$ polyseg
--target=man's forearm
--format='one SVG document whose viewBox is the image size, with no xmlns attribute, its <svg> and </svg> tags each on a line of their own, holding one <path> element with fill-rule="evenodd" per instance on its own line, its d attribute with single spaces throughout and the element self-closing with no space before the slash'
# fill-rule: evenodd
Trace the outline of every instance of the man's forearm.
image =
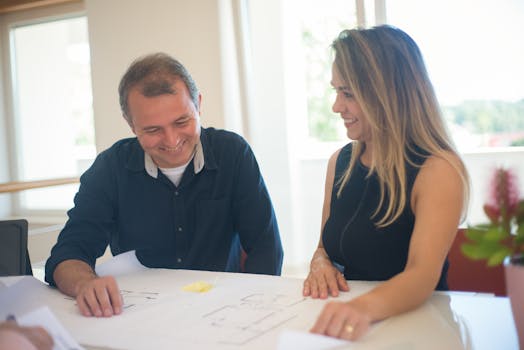
<svg viewBox="0 0 524 350">
<path fill-rule="evenodd" d="M 96 275 L 92 268 L 86 263 L 80 260 L 66 260 L 57 265 L 53 275 L 54 281 L 61 292 L 70 296 L 76 297 L 82 285 L 86 282 L 96 278 Z"/>
</svg>

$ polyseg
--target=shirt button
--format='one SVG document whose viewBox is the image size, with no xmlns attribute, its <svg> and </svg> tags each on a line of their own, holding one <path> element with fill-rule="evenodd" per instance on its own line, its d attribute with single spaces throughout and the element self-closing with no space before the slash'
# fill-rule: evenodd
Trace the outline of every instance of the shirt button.
<svg viewBox="0 0 524 350">
<path fill-rule="evenodd" d="M 182 227 L 178 227 L 178 231 L 181 232 L 183 231 Z"/>
<path fill-rule="evenodd" d="M 177 262 L 180 263 L 182 262 L 182 259 L 181 258 L 177 258 Z"/>
<path fill-rule="evenodd" d="M 176 195 L 174 196 L 176 196 L 180 195 L 179 194 L 178 190 L 177 192 L 176 190 L 174 194 Z"/>
</svg>

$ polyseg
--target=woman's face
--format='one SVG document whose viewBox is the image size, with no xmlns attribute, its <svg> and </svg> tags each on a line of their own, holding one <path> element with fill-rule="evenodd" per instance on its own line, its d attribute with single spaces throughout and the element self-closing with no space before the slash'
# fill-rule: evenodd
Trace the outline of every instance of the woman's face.
<svg viewBox="0 0 524 350">
<path fill-rule="evenodd" d="M 334 64 L 332 65 L 332 77 L 331 84 L 336 92 L 336 98 L 333 104 L 332 109 L 334 113 L 338 113 L 342 118 L 347 131 L 348 138 L 362 142 L 370 142 L 370 128 L 368 122 L 364 116 L 359 104 L 355 99 L 351 90 L 346 86 Z"/>
</svg>

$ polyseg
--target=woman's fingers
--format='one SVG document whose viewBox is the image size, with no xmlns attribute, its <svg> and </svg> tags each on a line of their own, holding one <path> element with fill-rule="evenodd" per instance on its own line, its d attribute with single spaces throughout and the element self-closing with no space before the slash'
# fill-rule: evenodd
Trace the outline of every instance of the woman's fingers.
<svg viewBox="0 0 524 350">
<path fill-rule="evenodd" d="M 328 260 L 323 259 L 311 264 L 311 270 L 307 278 L 304 283 L 303 292 L 303 296 L 310 296 L 313 298 L 318 298 L 325 299 L 330 295 L 334 297 L 338 296 L 340 291 L 348 291 L 349 289 L 348 285 L 340 271 L 334 267 L 332 263 Z"/>
<path fill-rule="evenodd" d="M 338 302 L 331 302 L 326 304 L 314 325 L 310 331 L 314 333 L 335 337 L 348 340 L 356 340 L 365 334 L 369 328 L 370 324 L 370 319 L 366 314 L 352 306 L 350 303 Z"/>
</svg>

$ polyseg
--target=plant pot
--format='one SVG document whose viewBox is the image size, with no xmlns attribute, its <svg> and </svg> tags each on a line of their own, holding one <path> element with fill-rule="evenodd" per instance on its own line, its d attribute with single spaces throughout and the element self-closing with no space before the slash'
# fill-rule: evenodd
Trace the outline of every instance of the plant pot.
<svg viewBox="0 0 524 350">
<path fill-rule="evenodd" d="M 519 348 L 524 350 L 524 257 L 511 259 L 507 258 L 504 262 L 505 270 L 505 276 L 508 296 L 510 300 L 513 316 L 519 340 Z"/>
</svg>

